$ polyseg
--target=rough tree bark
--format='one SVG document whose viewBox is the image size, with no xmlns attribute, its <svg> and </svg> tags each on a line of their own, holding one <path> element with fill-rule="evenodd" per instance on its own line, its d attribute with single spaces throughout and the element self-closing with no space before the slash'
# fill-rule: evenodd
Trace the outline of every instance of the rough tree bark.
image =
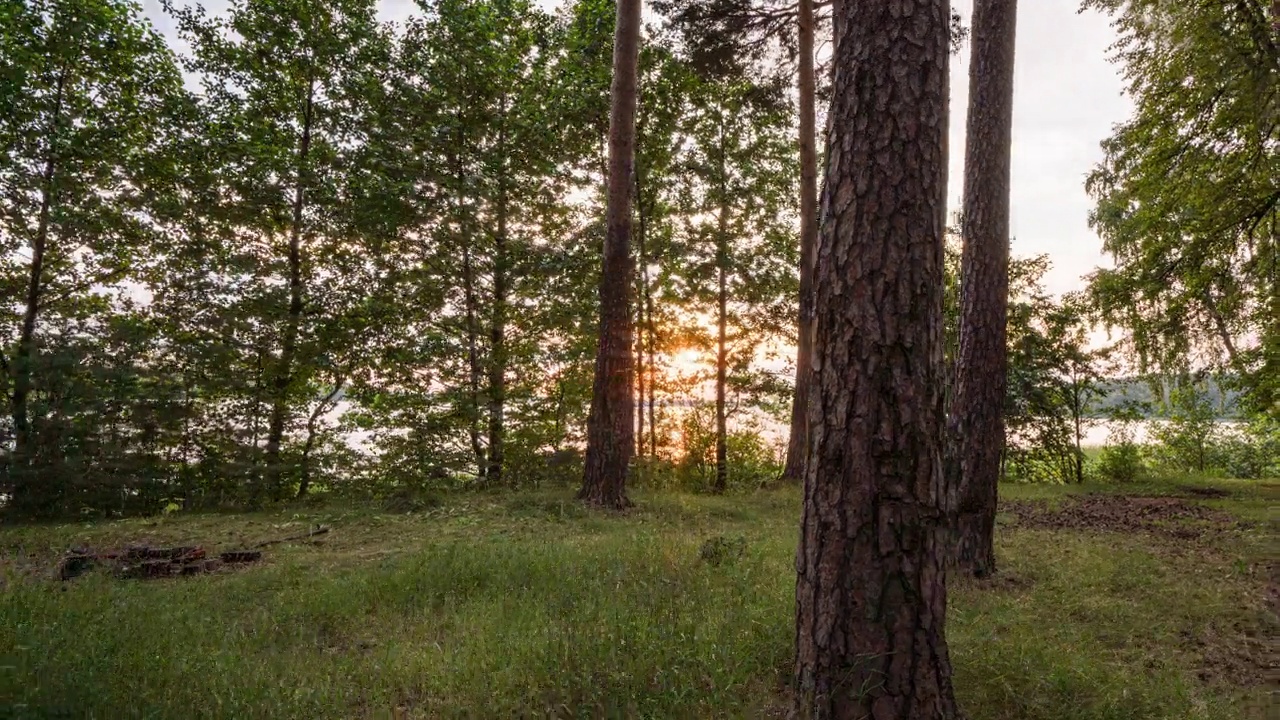
<svg viewBox="0 0 1280 720">
<path fill-rule="evenodd" d="M 807 395 L 811 370 L 811 350 L 812 286 L 814 255 L 818 228 L 817 197 L 817 154 L 815 144 L 815 106 L 816 100 L 814 43 L 815 29 L 813 0 L 798 0 L 798 77 L 800 184 L 800 243 L 801 255 L 795 387 L 787 453 L 782 479 L 789 482 L 798 482 L 802 479 L 806 442 Z"/>
<path fill-rule="evenodd" d="M 611 97 L 607 225 L 600 289 L 600 322 L 592 401 L 588 419 L 588 434 L 583 484 L 578 497 L 589 504 L 617 510 L 630 505 L 625 488 L 630 461 L 634 450 L 632 333 L 630 307 L 632 277 L 630 191 L 634 161 L 641 0 L 620 0 L 617 4 Z"/>
<path fill-rule="evenodd" d="M 961 303 L 954 395 L 948 421 L 948 486 L 955 517 L 954 565 L 958 571 L 981 577 L 996 570 L 993 541 L 1001 454 L 1005 443 L 1003 417 L 1007 361 L 1006 333 L 1008 289 L 1010 163 L 1016 16 L 1017 0 L 976 0 L 974 6 L 962 224 Z"/>
<path fill-rule="evenodd" d="M 282 470 L 280 458 L 281 447 L 289 412 L 289 391 L 294 379 L 294 367 L 301 321 L 304 308 L 303 253 L 304 216 L 308 168 L 314 117 L 315 78 L 310 78 L 303 110 L 301 133 L 299 144 L 287 259 L 289 299 L 280 356 L 272 380 L 272 403 L 265 454 L 264 489 L 270 492 L 274 500 L 281 500 L 283 489 L 281 480 Z M 261 499 L 255 492 L 255 503 Z"/>
<path fill-rule="evenodd" d="M 942 457 L 943 413 L 941 387 L 943 252 L 947 155 L 949 4 L 947 0 L 850 1 L 843 3 L 834 79 L 833 116 L 814 282 L 814 372 L 810 389 L 802 530 L 797 554 L 795 716 L 815 720 L 908 720 L 958 718 L 945 635 L 947 538 Z"/>
</svg>

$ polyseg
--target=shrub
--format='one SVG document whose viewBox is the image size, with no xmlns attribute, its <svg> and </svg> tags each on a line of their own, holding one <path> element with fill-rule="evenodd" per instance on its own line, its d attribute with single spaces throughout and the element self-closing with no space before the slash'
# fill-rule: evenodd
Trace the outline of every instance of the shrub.
<svg viewBox="0 0 1280 720">
<path fill-rule="evenodd" d="M 1146 466 L 1143 458 L 1142 447 L 1131 440 L 1126 440 L 1106 445 L 1102 450 L 1094 466 L 1095 473 L 1103 480 L 1115 482 L 1132 482 L 1140 478 L 1146 472 Z"/>
<path fill-rule="evenodd" d="M 1157 464 L 1181 471 L 1204 472 L 1219 465 L 1217 451 L 1221 432 L 1217 412 L 1200 383 L 1187 383 L 1174 389 L 1171 394 L 1168 408 L 1169 418 L 1167 422 L 1158 424 L 1150 431 L 1154 441 L 1153 458 Z"/>
<path fill-rule="evenodd" d="M 745 537 L 741 535 L 726 536 L 718 535 L 708 539 L 702 543 L 699 552 L 700 558 L 709 564 L 716 566 L 732 563 L 742 557 L 745 553 L 747 542 Z"/>
<path fill-rule="evenodd" d="M 729 431 L 726 440 L 726 451 L 729 474 L 728 483 L 730 489 L 755 489 L 776 479 L 781 473 L 781 459 L 777 448 L 768 442 L 759 426 L 753 423 L 742 423 L 738 428 Z M 688 489 L 705 490 L 712 485 L 715 475 L 715 438 L 714 419 L 708 406 L 693 409 L 682 418 L 681 433 L 685 452 L 676 464 L 676 476 L 678 484 Z"/>
<path fill-rule="evenodd" d="M 1047 448 L 1039 447 L 1025 448 L 1011 447 L 1007 448 L 1002 470 L 1002 480 L 1021 483 L 1068 483 L 1075 482 L 1075 447 L 1069 446 L 1065 448 Z"/>
<path fill-rule="evenodd" d="M 1216 449 L 1216 456 L 1223 470 L 1232 477 L 1244 479 L 1255 479 L 1280 477 L 1280 420 L 1259 416 L 1242 428 L 1225 434 Z"/>
</svg>

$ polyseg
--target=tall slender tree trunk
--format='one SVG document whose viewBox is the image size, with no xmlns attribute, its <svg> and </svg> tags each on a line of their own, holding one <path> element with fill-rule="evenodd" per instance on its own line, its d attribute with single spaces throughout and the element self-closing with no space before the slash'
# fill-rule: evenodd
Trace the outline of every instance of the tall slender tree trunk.
<svg viewBox="0 0 1280 720">
<path fill-rule="evenodd" d="M 798 79 L 800 182 L 800 246 L 801 254 L 795 387 L 786 460 L 782 477 L 784 481 L 799 482 L 802 478 L 806 447 L 807 399 L 812 349 L 812 291 L 815 251 L 818 227 L 817 192 L 817 167 L 815 106 L 816 102 L 814 43 L 815 29 L 813 0 L 798 0 L 799 75 Z"/>
<path fill-rule="evenodd" d="M 651 458 L 656 458 L 657 439 L 656 428 L 656 332 L 654 316 L 654 306 L 651 288 L 646 291 L 645 303 L 646 307 L 646 328 L 648 364 L 647 369 L 649 377 L 648 388 L 648 420 L 649 442 L 648 453 Z M 647 279 L 648 273 L 646 268 L 645 273 Z M 645 284 L 648 288 L 648 279 Z"/>
<path fill-rule="evenodd" d="M 656 430 L 654 400 L 656 373 L 655 330 L 653 320 L 653 304 L 647 244 L 649 221 L 653 211 L 653 204 L 649 199 L 649 187 L 644 168 L 637 157 L 635 168 L 636 241 L 639 270 L 637 274 L 638 293 L 637 298 L 636 351 L 637 363 L 637 454 L 656 458 Z M 637 137 L 643 137 L 643 116 L 638 121 Z"/>
<path fill-rule="evenodd" d="M 468 394 L 466 410 L 468 432 L 470 443 L 477 468 L 477 477 L 481 484 L 487 483 L 487 474 L 489 467 L 481 433 L 481 386 L 483 370 L 478 348 L 480 335 L 478 299 L 475 286 L 475 270 L 471 260 L 470 246 L 463 240 L 463 270 L 464 312 L 468 365 Z"/>
<path fill-rule="evenodd" d="M 1073 405 L 1074 417 L 1074 466 L 1075 478 L 1078 484 L 1083 483 L 1083 466 L 1084 454 L 1082 448 L 1082 438 L 1083 434 L 1082 423 L 1082 411 L 1081 402 L 1077 394 Z"/>
<path fill-rule="evenodd" d="M 637 316 L 635 320 L 635 344 L 634 353 L 636 360 L 636 393 L 637 401 L 635 405 L 636 418 L 635 453 L 637 457 L 644 457 L 646 453 L 646 408 L 644 400 L 647 394 L 645 364 L 644 341 L 644 335 L 640 330 L 643 326 L 643 304 L 637 303 Z M 642 289 L 638 288 L 638 297 L 642 297 Z"/>
<path fill-rule="evenodd" d="M 609 139 L 609 167 L 606 233 L 600 289 L 600 322 L 592 401 L 588 421 L 588 434 L 583 484 L 578 497 L 588 504 L 616 509 L 630 506 L 625 489 L 631 457 L 634 451 L 632 334 L 630 304 L 632 277 L 630 186 L 634 160 L 641 0 L 618 0 L 616 17 Z"/>
<path fill-rule="evenodd" d="M 955 387 L 948 424 L 950 504 L 956 508 L 954 562 L 958 571 L 980 576 L 995 572 L 994 533 L 1001 455 L 1004 445 L 1003 409 L 1006 389 L 1010 165 L 1016 17 L 1017 0 L 974 0 L 962 229 L 961 301 Z"/>
<path fill-rule="evenodd" d="M 465 416 L 468 438 L 479 483 L 484 485 L 488 469 L 488 463 L 480 427 L 481 387 L 482 371 L 479 348 L 480 329 L 479 322 L 479 303 L 476 286 L 476 273 L 471 256 L 472 237 L 467 234 L 471 229 L 463 200 L 465 184 L 463 161 L 460 153 L 465 141 L 460 127 L 455 134 L 455 146 L 460 152 L 449 157 L 453 172 L 455 204 L 454 215 L 457 219 L 456 244 L 462 256 L 463 321 L 467 354 L 467 388 L 463 410 Z"/>
<path fill-rule="evenodd" d="M 654 319 L 654 302 L 649 267 L 650 258 L 648 254 L 647 241 L 648 219 L 651 215 L 653 208 L 652 204 L 646 201 L 642 193 L 638 193 L 640 205 L 639 251 L 640 261 L 640 273 L 642 294 L 638 301 L 640 305 L 644 342 L 642 355 L 647 353 L 647 361 L 642 372 L 647 372 L 647 401 L 643 387 L 639 397 L 639 411 L 644 414 L 647 405 L 648 434 L 647 453 L 650 458 L 656 458 L 656 416 L 655 412 L 656 370 L 656 331 Z M 640 423 L 642 437 L 639 445 L 644 453 L 645 439 L 643 435 L 644 423 Z M 641 335 L 641 330 L 637 328 L 637 335 Z M 640 188 L 644 188 L 644 183 L 639 183 Z"/>
<path fill-rule="evenodd" d="M 910 3 L 845 2 L 835 65 L 829 157 L 815 275 L 814 354 L 801 537 L 797 554 L 795 716 L 812 720 L 949 720 L 957 717 L 946 638 L 946 535 L 942 463 L 942 300 L 947 150 L 949 10 L 948 0 L 916 0 Z"/>
<path fill-rule="evenodd" d="M 727 345 L 726 341 L 727 317 L 727 270 L 722 263 L 718 268 L 718 296 L 717 300 L 718 316 L 716 386 L 715 408 L 716 412 L 716 473 L 714 487 L 715 492 L 723 492 L 727 490 L 728 478 L 727 449 L 727 416 L 726 412 L 727 378 Z"/>
<path fill-rule="evenodd" d="M 40 178 L 40 201 L 36 232 L 32 240 L 31 255 L 22 321 L 12 364 L 11 414 L 15 435 L 14 463 L 10 471 L 14 476 L 12 506 L 22 512 L 31 512 L 35 493 L 32 467 L 34 440 L 29 417 L 29 400 L 32 388 L 32 376 L 35 351 L 35 335 L 44 288 L 44 263 L 50 234 L 51 212 L 56 189 L 55 184 L 58 162 L 56 148 L 63 112 L 66 71 L 64 67 L 58 73 L 52 111 L 46 135 L 46 155 Z"/>
<path fill-rule="evenodd" d="M 728 226 L 729 214 L 725 140 L 722 126 L 720 133 L 720 175 L 718 224 L 716 238 L 717 297 L 717 340 L 715 398 L 716 426 L 716 472 L 714 486 L 716 492 L 726 492 L 728 483 L 726 402 L 727 398 L 727 306 L 728 300 L 727 281 L 729 270 L 729 247 Z"/>
<path fill-rule="evenodd" d="M 645 327 L 645 305 L 644 300 L 647 296 L 647 262 L 646 251 L 647 207 L 644 198 L 643 172 L 637 159 L 635 172 L 634 195 L 633 201 L 636 207 L 636 226 L 635 230 L 637 259 L 641 272 L 635 273 L 637 289 L 637 295 L 634 339 L 635 343 L 636 370 L 635 370 L 637 401 L 635 406 L 636 416 L 636 456 L 645 456 L 646 434 L 646 422 L 645 405 L 646 391 L 645 336 L 641 329 Z"/>
<path fill-rule="evenodd" d="M 506 344 L 506 328 L 508 311 L 509 273 L 508 229 L 509 211 L 508 167 L 506 162 L 507 140 L 506 118 L 507 100 L 505 94 L 501 100 L 502 119 L 499 130 L 498 151 L 503 160 L 503 166 L 498 182 L 498 193 L 496 211 L 497 228 L 494 238 L 495 250 L 493 276 L 493 301 L 490 335 L 488 414 L 489 430 L 487 483 L 494 485 L 502 485 L 504 466 L 505 417 L 507 357 Z"/>
<path fill-rule="evenodd" d="M 271 493 L 273 500 L 282 500 L 282 469 L 280 459 L 281 447 L 290 409 L 290 389 L 294 379 L 294 368 L 298 339 L 304 306 L 303 253 L 304 216 L 314 115 L 315 79 L 309 79 L 303 114 L 301 134 L 297 156 L 297 164 L 287 262 L 288 270 L 289 301 L 279 361 L 272 380 L 272 408 L 269 421 L 265 458 L 264 489 Z M 260 491 L 255 493 L 255 501 L 261 498 Z"/>
<path fill-rule="evenodd" d="M 335 379 L 333 388 L 317 405 L 308 418 L 306 425 L 306 435 L 300 459 L 298 498 L 303 498 L 308 494 L 311 483 L 311 454 L 314 449 L 316 434 L 316 426 L 320 417 L 334 407 L 334 401 L 342 390 L 345 384 L 345 378 L 340 376 Z"/>
</svg>

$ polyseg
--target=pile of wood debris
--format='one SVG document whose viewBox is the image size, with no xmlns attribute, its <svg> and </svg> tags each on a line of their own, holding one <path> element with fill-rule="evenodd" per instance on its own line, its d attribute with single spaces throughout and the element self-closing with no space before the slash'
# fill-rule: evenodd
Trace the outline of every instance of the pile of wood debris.
<svg viewBox="0 0 1280 720">
<path fill-rule="evenodd" d="M 226 565 L 240 565 L 260 561 L 263 556 L 262 548 L 276 544 L 309 538 L 329 532 L 329 527 L 319 526 L 307 532 L 293 536 L 260 542 L 248 548 L 211 553 L 201 546 L 154 547 L 142 545 L 128 546 L 121 550 L 96 551 L 85 548 L 72 548 L 63 558 L 57 571 L 61 580 L 71 580 L 97 568 L 109 568 L 118 578 L 147 579 L 197 575 L 213 572 Z"/>
</svg>

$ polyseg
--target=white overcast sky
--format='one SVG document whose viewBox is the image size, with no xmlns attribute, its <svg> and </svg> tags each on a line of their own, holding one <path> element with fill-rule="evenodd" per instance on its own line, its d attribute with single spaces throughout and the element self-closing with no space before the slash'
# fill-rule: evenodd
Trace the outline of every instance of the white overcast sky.
<svg viewBox="0 0 1280 720">
<path fill-rule="evenodd" d="M 1101 158 L 1100 142 L 1110 134 L 1113 125 L 1127 118 L 1133 106 L 1123 94 L 1119 68 L 1107 60 L 1108 48 L 1116 36 L 1106 17 L 1095 12 L 1077 13 L 1077 0 L 1025 0 L 1020 4 L 1018 21 L 1013 140 L 1011 219 L 1014 255 L 1049 254 L 1054 266 L 1046 280 L 1049 291 L 1059 293 L 1082 287 L 1081 276 L 1105 262 L 1099 238 L 1090 230 L 1087 220 L 1091 204 L 1083 188 L 1084 177 Z M 961 194 L 969 55 L 967 46 L 952 63 L 950 205 L 958 209 Z M 416 9 L 412 0 L 381 0 L 380 15 L 386 20 L 401 20 Z M 160 0 L 143 0 L 146 13 L 163 33 L 173 40 L 172 24 L 160 9 Z M 954 0 L 953 7 L 969 22 L 972 0 Z M 203 4 L 212 12 L 224 10 L 227 0 L 206 0 Z M 559 0 L 538 0 L 549 8 L 559 4 Z"/>
</svg>

